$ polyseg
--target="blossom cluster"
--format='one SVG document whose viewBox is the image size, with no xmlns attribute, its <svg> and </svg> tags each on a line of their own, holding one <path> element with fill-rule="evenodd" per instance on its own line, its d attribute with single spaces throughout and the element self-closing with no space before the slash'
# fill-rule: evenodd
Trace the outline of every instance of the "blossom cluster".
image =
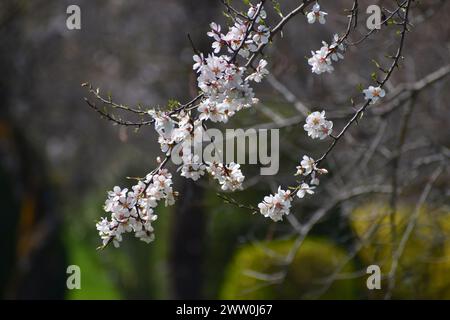
<svg viewBox="0 0 450 320">
<path fill-rule="evenodd" d="M 310 176 L 310 185 L 315 185 L 315 186 L 319 185 L 319 180 L 318 175 L 329 173 L 326 169 L 318 168 L 314 159 L 306 155 L 304 155 L 300 163 L 300 166 L 297 166 L 297 171 L 295 175 L 302 175 L 306 177 Z M 300 187 L 296 195 L 300 198 L 303 198 L 307 194 L 314 194 L 313 189 L 316 187 L 311 187 L 307 184 L 303 182 Z"/>
<path fill-rule="evenodd" d="M 167 112 L 151 110 L 148 112 L 154 120 L 155 131 L 159 134 L 158 140 L 162 151 L 168 154 L 172 148 L 172 147 L 188 138 L 194 130 L 194 127 L 201 130 L 200 121 L 192 122 L 188 113 L 181 112 L 172 116 Z"/>
<path fill-rule="evenodd" d="M 284 191 L 280 185 L 277 193 L 264 197 L 264 200 L 260 203 L 258 205 L 260 212 L 264 217 L 268 217 L 275 221 L 281 221 L 284 215 L 288 215 L 290 211 L 291 203 L 293 199 L 292 197 L 291 190 Z M 310 180 L 309 184 L 304 180 L 293 190 L 296 191 L 296 196 L 301 199 L 308 195 L 314 194 L 314 190 L 319 183 L 318 175 L 329 173 L 326 169 L 318 168 L 315 160 L 305 154 L 300 162 L 300 166 L 297 166 L 297 171 L 295 175 L 302 175 L 305 179 L 309 176 Z"/>
<path fill-rule="evenodd" d="M 200 161 L 199 156 L 188 153 L 188 155 L 183 157 L 183 165 L 179 168 L 181 171 L 181 176 L 196 181 L 207 172 L 213 178 L 218 181 L 223 191 L 234 191 L 242 189 L 242 184 L 245 178 L 240 168 L 239 164 L 232 162 L 228 164 L 213 161 L 204 163 Z"/>
<path fill-rule="evenodd" d="M 242 109 L 250 107 L 258 101 L 254 96 L 253 90 L 249 85 L 248 81 L 243 79 L 245 68 L 236 66 L 236 64 L 229 62 L 229 57 L 225 55 L 220 56 L 210 55 L 205 59 L 205 63 L 196 70 L 199 72 L 198 80 L 198 85 L 205 97 L 201 102 L 198 110 L 200 113 L 199 120 L 209 120 L 213 122 L 227 122 L 229 118 Z"/>
<path fill-rule="evenodd" d="M 202 53 L 195 54 L 193 68 L 198 75 L 197 82 L 201 93 L 201 100 L 195 107 L 199 114 L 197 118 L 193 119 L 190 111 L 170 112 L 150 110 L 147 112 L 153 119 L 161 149 L 168 158 L 175 147 L 189 141 L 197 130 L 203 130 L 202 124 L 206 119 L 215 122 L 227 122 L 229 118 L 242 109 L 247 108 L 258 102 L 249 81 L 260 82 L 268 73 L 266 60 L 261 59 L 254 71 L 248 75 L 248 68 L 238 65 L 237 56 L 247 58 L 270 40 L 270 29 L 265 25 L 266 13 L 261 3 L 257 5 L 250 5 L 246 19 L 235 18 L 235 23 L 223 34 L 222 27 L 214 22 L 210 24 L 211 30 L 206 34 L 213 39 L 212 47 L 213 52 L 206 56 Z M 175 194 L 172 189 L 172 175 L 165 169 L 161 169 L 154 176 L 149 175 L 130 190 L 117 187 L 109 193 L 104 208 L 106 212 L 111 214 L 111 219 L 103 218 L 96 225 L 104 246 L 112 242 L 117 247 L 122 240 L 122 233 L 134 232 L 135 236 L 146 242 L 151 242 L 154 238 L 152 223 L 157 217 L 154 210 L 160 200 L 164 199 L 167 205 L 173 204 Z M 192 154 L 183 147 L 182 154 L 183 165 L 179 168 L 183 177 L 196 181 L 207 172 L 220 184 L 222 191 L 233 191 L 241 189 L 245 178 L 240 169 L 240 165 L 233 162 L 229 164 L 217 163 L 203 163 L 198 156 Z"/>
<path fill-rule="evenodd" d="M 198 74 L 197 83 L 204 96 L 198 108 L 200 120 L 209 120 L 213 122 L 227 122 L 229 118 L 242 109 L 247 108 L 258 102 L 254 95 L 253 90 L 250 86 L 249 81 L 260 82 L 270 72 L 266 69 L 267 61 L 261 59 L 254 73 L 244 78 L 247 68 L 238 65 L 236 61 L 236 54 L 248 59 L 251 52 L 256 52 L 261 45 L 267 44 L 270 38 L 270 29 L 263 24 L 267 14 L 259 4 L 250 6 L 247 15 L 248 19 L 244 20 L 236 18 L 235 23 L 229 28 L 227 33 L 222 33 L 222 27 L 213 21 L 210 25 L 211 30 L 206 34 L 214 40 L 212 44 L 213 52 L 206 57 L 201 53 L 193 55 L 194 63 L 193 68 Z"/>
<path fill-rule="evenodd" d="M 317 166 L 317 161 L 306 155 L 304 155 L 299 166 L 296 167 L 297 171 L 295 175 L 304 177 L 303 181 L 293 190 L 296 191 L 296 196 L 301 199 L 308 195 L 314 194 L 314 190 L 319 183 L 319 175 L 328 173 L 327 169 L 319 168 Z M 289 209 L 291 205 L 292 198 L 290 190 L 284 191 L 280 186 L 277 194 L 268 196 L 258 205 L 260 212 L 263 216 L 268 217 L 275 221 L 281 221 L 283 216 L 289 214 Z M 333 124 L 330 120 L 326 120 L 325 111 L 320 112 L 316 111 L 308 115 L 304 128 L 308 133 L 309 136 L 314 139 L 317 138 L 323 139 L 330 135 L 332 130 Z M 306 182 L 306 178 L 310 178 L 309 183 Z"/>
<path fill-rule="evenodd" d="M 283 215 L 288 215 L 290 211 L 291 203 L 292 199 L 291 190 L 284 191 L 280 186 L 277 193 L 264 197 L 263 202 L 259 203 L 258 206 L 260 212 L 264 217 L 268 217 L 274 221 L 279 221 L 283 220 Z"/>
<path fill-rule="evenodd" d="M 233 24 L 224 32 L 222 26 L 214 22 L 210 23 L 210 30 L 207 34 L 213 41 L 211 46 L 212 52 L 206 55 L 195 50 L 193 69 L 196 73 L 200 94 L 193 102 L 174 111 L 147 111 L 153 120 L 161 150 L 169 157 L 174 148 L 181 145 L 182 164 L 179 168 L 181 176 L 195 181 L 207 173 L 220 184 L 222 191 L 234 191 L 242 189 L 242 185 L 245 178 L 238 163 L 204 162 L 186 146 L 198 130 L 203 130 L 203 122 L 207 120 L 225 123 L 240 110 L 250 107 L 258 102 L 250 82 L 260 83 L 269 73 L 267 68 L 268 62 L 264 59 L 260 59 L 256 67 L 251 65 L 256 53 L 271 40 L 272 34 L 265 21 L 267 15 L 261 3 L 257 5 L 250 5 L 247 15 L 239 14 L 233 20 Z M 134 233 L 137 238 L 148 243 L 154 240 L 152 222 L 158 218 L 154 210 L 163 199 L 166 206 L 174 204 L 176 193 L 172 188 L 172 175 L 167 169 L 163 169 L 164 162 L 158 169 L 141 180 L 129 190 L 115 186 L 109 193 L 103 209 L 110 214 L 110 218 L 103 218 L 96 225 L 104 246 L 112 243 L 118 248 L 124 233 Z M 316 160 L 304 154 L 295 174 L 303 177 L 296 187 L 284 191 L 280 185 L 277 193 L 266 196 L 258 206 L 261 214 L 275 221 L 279 221 L 289 214 L 294 193 L 299 198 L 314 194 L 314 190 L 319 183 L 319 175 L 326 174 L 327 170 L 316 167 L 323 159 Z M 308 61 L 314 74 L 329 73 L 334 70 L 332 63 L 344 58 L 344 39 L 335 34 L 329 46 L 324 40 L 320 49 L 313 52 Z M 317 111 L 308 115 L 304 129 L 312 139 L 324 139 L 332 134 L 333 123 L 326 119 L 324 111 Z M 317 2 L 307 16 L 308 23 L 325 23 L 326 12 L 320 10 L 320 6 Z M 381 87 L 370 87 L 363 91 L 366 100 L 373 104 L 386 95 Z M 238 57 L 242 58 L 248 63 L 241 65 Z M 198 112 L 197 117 L 191 117 L 194 112 Z"/>
<path fill-rule="evenodd" d="M 232 162 L 229 164 L 225 164 L 216 162 L 208 163 L 208 167 L 206 169 L 212 177 L 218 181 L 223 191 L 234 191 L 242 189 L 242 184 L 246 176 L 243 175 L 239 164 Z"/>
<path fill-rule="evenodd" d="M 144 180 L 140 181 L 129 190 L 126 188 L 122 189 L 117 186 L 108 192 L 108 196 L 104 206 L 104 210 L 111 214 L 110 220 L 107 218 L 103 218 L 95 225 L 105 246 L 111 242 L 118 248 L 124 233 L 134 232 L 135 236 L 141 240 L 148 243 L 154 240 L 154 236 L 152 222 L 156 220 L 157 216 L 154 211 L 160 201 L 164 200 L 166 206 L 174 204 L 177 193 L 172 190 L 172 174 L 166 169 L 161 169 L 155 174 L 148 174 Z"/>
<path fill-rule="evenodd" d="M 325 111 L 320 112 L 316 111 L 308 115 L 306 119 L 306 124 L 304 125 L 304 129 L 310 137 L 314 139 L 318 138 L 322 140 L 324 139 L 332 133 L 333 123 L 332 121 L 327 120 L 325 115 Z"/>
<path fill-rule="evenodd" d="M 204 175 L 206 167 L 200 160 L 199 156 L 191 153 L 186 153 L 188 154 L 183 154 L 183 165 L 179 168 L 181 169 L 181 173 L 180 175 L 188 179 L 193 179 L 191 180 L 197 181 L 200 177 Z"/>
<path fill-rule="evenodd" d="M 312 57 L 308 59 L 308 63 L 311 67 L 313 73 L 318 74 L 324 73 L 326 72 L 330 73 L 335 70 L 331 62 L 336 61 L 344 58 L 343 53 L 345 49 L 344 45 L 337 34 L 335 34 L 330 45 L 326 42 L 322 40 L 322 46 L 319 50 L 315 51 L 311 51 Z"/>
</svg>

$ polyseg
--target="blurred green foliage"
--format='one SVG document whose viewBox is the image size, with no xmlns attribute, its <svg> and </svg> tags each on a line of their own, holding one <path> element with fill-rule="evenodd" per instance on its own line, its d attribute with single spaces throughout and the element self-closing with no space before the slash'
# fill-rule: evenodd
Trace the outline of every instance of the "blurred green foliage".
<svg viewBox="0 0 450 320">
<path fill-rule="evenodd" d="M 353 299 L 367 297 L 374 299 L 383 298 L 388 280 L 382 279 L 382 290 L 369 290 L 365 289 L 366 274 L 358 275 L 335 280 L 328 286 L 326 281 L 347 257 L 345 250 L 335 244 L 336 239 L 310 236 L 303 242 L 292 263 L 285 268 L 284 259 L 294 244 L 293 239 L 269 240 L 278 235 L 275 225 L 258 216 L 252 215 L 251 211 L 224 204 L 213 188 L 206 192 L 203 202 L 208 221 L 206 233 L 204 270 L 205 278 L 205 297 L 229 299 Z M 82 274 L 82 290 L 67 290 L 67 299 L 169 298 L 169 282 L 168 257 L 172 214 L 169 208 L 158 208 L 159 218 L 156 222 L 158 229 L 155 243 L 148 245 L 133 238 L 127 239 L 119 250 L 111 247 L 101 251 L 94 250 L 99 243 L 93 222 L 102 216 L 102 209 L 98 204 L 103 201 L 104 193 L 91 194 L 81 204 L 80 210 L 66 215 L 65 241 L 68 252 L 68 263 L 80 265 Z M 450 298 L 450 262 L 449 258 L 450 250 L 446 240 L 450 230 L 450 213 L 423 207 L 420 211 L 417 223 L 400 260 L 394 297 L 402 299 L 411 298 Z M 379 264 L 384 275 L 390 270 L 392 249 L 396 247 L 415 208 L 405 205 L 400 205 L 395 217 L 397 242 L 392 246 L 388 213 L 390 207 L 379 203 L 363 204 L 352 212 L 349 223 L 356 237 L 362 239 L 374 223 L 381 222 L 371 238 L 354 259 L 344 265 L 338 274 L 347 275 L 371 264 Z M 255 203 L 261 195 L 256 192 L 243 192 L 232 195 L 241 203 Z M 261 278 L 274 276 L 275 281 L 284 269 L 286 273 L 284 280 L 271 282 Z"/>
<path fill-rule="evenodd" d="M 228 268 L 226 279 L 223 284 L 221 298 L 228 299 L 303 299 L 307 298 L 336 299 L 349 299 L 356 298 L 358 293 L 358 284 L 354 279 L 336 280 L 324 293 L 320 294 L 325 285 L 324 281 L 331 275 L 345 257 L 345 253 L 339 248 L 326 240 L 309 238 L 305 240 L 296 254 L 292 263 L 285 265 L 284 260 L 296 241 L 290 240 L 281 240 L 251 244 L 246 245 L 240 248 L 235 255 L 232 262 Z M 263 278 L 267 276 L 277 278 L 286 267 L 286 276 L 278 282 L 272 283 Z M 346 264 L 340 272 L 347 273 L 352 272 L 354 268 L 351 264 Z"/>
<path fill-rule="evenodd" d="M 205 249 L 206 253 L 205 258 L 205 297 L 216 298 L 225 279 L 225 267 L 231 259 L 240 242 L 250 234 L 254 237 L 262 238 L 267 230 L 267 223 L 258 224 L 258 220 L 248 209 L 238 208 L 232 205 L 224 203 L 222 199 L 217 196 L 215 189 L 211 189 L 206 192 L 204 201 L 205 211 L 208 213 L 207 232 L 206 236 L 208 240 Z M 234 198 L 241 203 L 256 203 L 261 195 L 255 192 L 246 192 L 232 194 Z"/>
<path fill-rule="evenodd" d="M 80 209 L 75 212 L 70 210 L 66 216 L 65 242 L 68 253 L 68 263 L 80 266 L 81 270 L 81 290 L 68 290 L 66 299 L 117 299 L 121 298 L 150 299 L 168 298 L 167 268 L 168 232 L 170 221 L 170 211 L 165 207 L 158 208 L 159 219 L 154 223 L 158 224 L 158 234 L 154 243 L 150 245 L 136 239 L 131 235 L 127 235 L 119 249 L 110 246 L 102 250 L 95 250 L 100 244 L 95 227 L 95 221 L 104 214 L 100 205 L 104 200 L 103 192 L 89 194 L 84 201 L 80 201 Z"/>
<path fill-rule="evenodd" d="M 447 240 L 450 230 L 450 213 L 423 206 L 419 210 L 418 217 L 413 230 L 405 246 L 401 256 L 396 274 L 396 283 L 393 293 L 393 298 L 404 299 L 450 299 L 450 246 Z M 391 235 L 390 210 L 389 206 L 382 203 L 369 203 L 361 206 L 352 212 L 351 224 L 358 237 L 364 238 L 374 224 L 378 225 L 371 238 L 359 253 L 361 260 L 367 265 L 376 264 L 380 266 L 382 273 L 387 274 L 391 267 L 393 250 L 397 249 L 407 226 L 414 214 L 415 208 L 406 204 L 400 205 L 394 216 L 396 236 L 394 240 Z M 384 296 L 387 285 L 387 279 L 385 279 L 381 289 L 370 292 L 370 298 L 380 298 Z"/>
</svg>

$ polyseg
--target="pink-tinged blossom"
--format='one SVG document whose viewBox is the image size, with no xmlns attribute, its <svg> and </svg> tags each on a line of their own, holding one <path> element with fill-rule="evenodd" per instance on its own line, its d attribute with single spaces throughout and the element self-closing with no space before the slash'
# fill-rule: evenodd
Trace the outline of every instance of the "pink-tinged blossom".
<svg viewBox="0 0 450 320">
<path fill-rule="evenodd" d="M 232 162 L 230 164 L 226 164 L 215 162 L 207 163 L 208 167 L 206 169 L 211 176 L 219 182 L 223 191 L 234 191 L 242 189 L 242 184 L 245 178 L 240 169 L 240 165 L 236 163 Z"/>
<path fill-rule="evenodd" d="M 156 220 L 158 216 L 154 213 L 154 209 L 158 204 L 158 202 L 164 200 L 166 205 L 173 205 L 176 193 L 172 188 L 172 175 L 166 169 L 162 169 L 154 174 L 148 174 L 145 180 L 139 182 L 131 188 L 133 191 L 127 192 L 127 189 L 120 189 L 118 186 L 108 193 L 108 198 L 105 203 L 105 211 L 111 214 L 111 219 L 103 218 L 95 225 L 102 240 L 102 245 L 105 246 L 111 242 L 115 247 L 119 247 L 123 234 L 134 232 L 135 236 L 141 240 L 147 242 L 151 242 L 154 238 L 152 222 Z"/>
<path fill-rule="evenodd" d="M 290 190 L 284 191 L 280 186 L 277 193 L 264 197 L 264 200 L 260 203 L 258 205 L 260 212 L 264 217 L 268 217 L 274 221 L 279 221 L 283 220 L 283 215 L 288 215 L 290 211 L 292 198 Z"/>
<path fill-rule="evenodd" d="M 324 139 L 332 133 L 333 123 L 330 121 L 326 120 L 325 111 L 320 112 L 316 111 L 307 116 L 306 123 L 304 126 L 304 130 L 309 134 L 307 135 L 314 139 L 318 138 L 322 140 Z"/>
<path fill-rule="evenodd" d="M 369 86 L 367 89 L 363 90 L 364 95 L 366 100 L 370 100 L 371 105 L 372 104 L 376 103 L 379 99 L 384 97 L 385 95 L 385 90 L 380 87 Z"/>
<path fill-rule="evenodd" d="M 255 72 L 250 75 L 245 79 L 248 80 L 254 81 L 258 83 L 261 82 L 264 77 L 269 74 L 269 72 L 266 68 L 267 64 L 268 64 L 266 60 L 262 59 L 259 62 L 258 66 L 256 68 Z"/>
<path fill-rule="evenodd" d="M 196 181 L 203 175 L 204 175 L 206 167 L 200 160 L 198 155 L 188 154 L 187 155 L 183 155 L 183 165 L 179 168 L 181 169 L 181 173 L 180 175 L 185 177 L 186 178 Z"/>
<path fill-rule="evenodd" d="M 323 11 L 320 11 L 320 5 L 317 3 L 313 6 L 312 11 L 310 11 L 307 15 L 308 23 L 312 24 L 316 22 L 317 21 L 319 21 L 320 24 L 324 24 L 326 23 L 325 16 L 329 14 Z"/>
<path fill-rule="evenodd" d="M 308 64 L 312 66 L 312 73 L 319 74 L 327 72 L 330 73 L 335 70 L 331 63 L 340 59 L 344 59 L 343 52 L 345 51 L 345 47 L 337 34 L 336 33 L 333 37 L 331 45 L 324 41 L 322 41 L 322 46 L 319 50 L 315 51 L 311 51 L 312 57 L 308 59 Z"/>
</svg>

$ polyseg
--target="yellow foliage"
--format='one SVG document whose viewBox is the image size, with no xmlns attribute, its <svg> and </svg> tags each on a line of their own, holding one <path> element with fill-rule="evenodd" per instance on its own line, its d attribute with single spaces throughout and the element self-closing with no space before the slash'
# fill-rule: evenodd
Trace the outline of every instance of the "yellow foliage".
<svg viewBox="0 0 450 320">
<path fill-rule="evenodd" d="M 303 299 L 312 298 L 335 299 L 351 299 L 356 297 L 356 284 L 354 280 L 341 280 L 333 281 L 332 285 L 326 291 L 319 295 L 320 290 L 327 286 L 324 282 L 338 267 L 347 255 L 339 248 L 324 240 L 312 239 L 306 239 L 298 250 L 292 263 L 286 266 L 285 259 L 289 251 L 294 246 L 294 241 L 290 240 L 263 242 L 244 246 L 238 250 L 232 262 L 228 268 L 227 273 L 221 293 L 221 298 L 226 299 Z M 271 283 L 268 279 L 277 280 L 284 270 L 287 270 L 286 276 L 277 283 Z M 352 265 L 346 264 L 342 271 L 346 273 L 353 271 Z"/>
<path fill-rule="evenodd" d="M 426 206 L 419 209 L 417 220 L 414 224 L 414 228 L 405 246 L 399 261 L 396 277 L 396 283 L 393 293 L 393 298 L 408 299 L 416 298 L 427 299 L 450 299 L 450 244 L 447 239 L 450 234 L 450 213 L 432 209 Z M 391 212 L 388 205 L 371 203 L 360 207 L 353 211 L 351 218 L 351 225 L 357 236 L 366 242 L 359 255 L 364 264 L 368 265 L 375 264 L 379 265 L 383 274 L 387 275 L 391 268 L 393 252 L 397 250 L 408 224 L 414 219 L 414 207 L 406 205 L 400 205 L 394 215 L 394 229 L 391 222 Z M 373 298 L 379 298 L 384 294 L 384 290 L 373 292 Z M 382 289 L 386 289 L 388 280 L 384 279 L 382 283 Z M 372 229 L 372 236 L 368 236 Z"/>
</svg>

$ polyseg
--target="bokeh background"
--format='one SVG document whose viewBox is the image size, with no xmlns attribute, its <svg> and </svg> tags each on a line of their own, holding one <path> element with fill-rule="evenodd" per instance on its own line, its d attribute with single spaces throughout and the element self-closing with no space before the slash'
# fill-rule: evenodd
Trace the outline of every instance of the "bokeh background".
<svg viewBox="0 0 450 320">
<path fill-rule="evenodd" d="M 210 0 L 112 0 L 108 1 L 2 0 L 0 4 L 0 185 L 1 221 L 0 296 L 9 299 L 51 298 L 55 299 L 280 298 L 332 298 L 355 299 L 380 298 L 385 294 L 392 257 L 410 222 L 414 227 L 401 255 L 392 294 L 393 298 L 450 298 L 450 219 L 447 163 L 449 155 L 449 80 L 443 76 L 421 90 L 413 98 L 393 99 L 372 108 L 349 133 L 324 164 L 331 171 L 313 197 L 295 204 L 291 219 L 276 223 L 224 202 L 216 195 L 218 189 L 214 182 L 206 179 L 194 184 L 175 174 L 175 188 L 182 194 L 175 207 L 159 209 L 155 242 L 148 245 L 131 237 L 125 239 L 120 249 L 95 250 L 100 243 L 94 222 L 104 215 L 102 207 L 107 191 L 116 185 L 130 186 L 127 176 L 141 176 L 152 170 L 159 150 L 152 127 L 143 127 L 138 131 L 113 125 L 91 110 L 82 99 L 89 94 L 79 85 L 87 81 L 107 92 L 119 103 L 164 107 L 171 98 L 186 102 L 196 94 L 196 80 L 192 68 L 192 49 L 187 37 L 188 32 L 200 51 L 209 52 L 210 42 L 205 34 L 211 21 L 227 24 L 220 1 Z M 388 66 L 386 55 L 395 53 L 398 37 L 395 26 L 384 29 L 357 47 L 351 47 L 332 75 L 314 76 L 304 58 L 347 27 L 345 8 L 350 9 L 353 1 L 322 1 L 322 7 L 329 13 L 327 25 L 308 25 L 303 15 L 293 19 L 267 52 L 272 74 L 268 81 L 254 88 L 262 103 L 237 115 L 228 128 L 280 127 L 280 171 L 277 176 L 260 178 L 258 166 L 243 166 L 247 181 L 245 190 L 233 195 L 240 203 L 255 205 L 278 186 L 295 184 L 294 171 L 304 153 L 317 158 L 326 149 L 327 143 L 308 140 L 302 128 L 303 109 L 326 109 L 339 129 L 353 110 L 349 98 L 362 103 L 359 85 L 368 86 L 377 67 L 372 60 Z M 388 93 L 415 83 L 450 64 L 450 7 L 448 1 L 429 1 L 415 3 L 402 64 L 387 85 Z M 366 287 L 366 267 L 371 264 L 380 264 L 384 276 L 381 291 L 369 291 Z M 73 264 L 81 267 L 81 290 L 66 290 L 66 267 Z M 81 30 L 67 30 L 66 9 L 72 3 L 81 7 Z M 365 8 L 373 3 L 392 7 L 392 1 L 360 1 L 360 21 L 357 32 L 365 33 Z M 321 209 L 325 214 L 304 236 L 298 226 L 306 224 Z M 301 1 L 279 1 L 283 13 L 293 8 Z M 397 236 L 392 238 L 389 218 L 393 211 Z M 275 11 L 268 6 L 270 22 L 278 19 Z"/>
</svg>

